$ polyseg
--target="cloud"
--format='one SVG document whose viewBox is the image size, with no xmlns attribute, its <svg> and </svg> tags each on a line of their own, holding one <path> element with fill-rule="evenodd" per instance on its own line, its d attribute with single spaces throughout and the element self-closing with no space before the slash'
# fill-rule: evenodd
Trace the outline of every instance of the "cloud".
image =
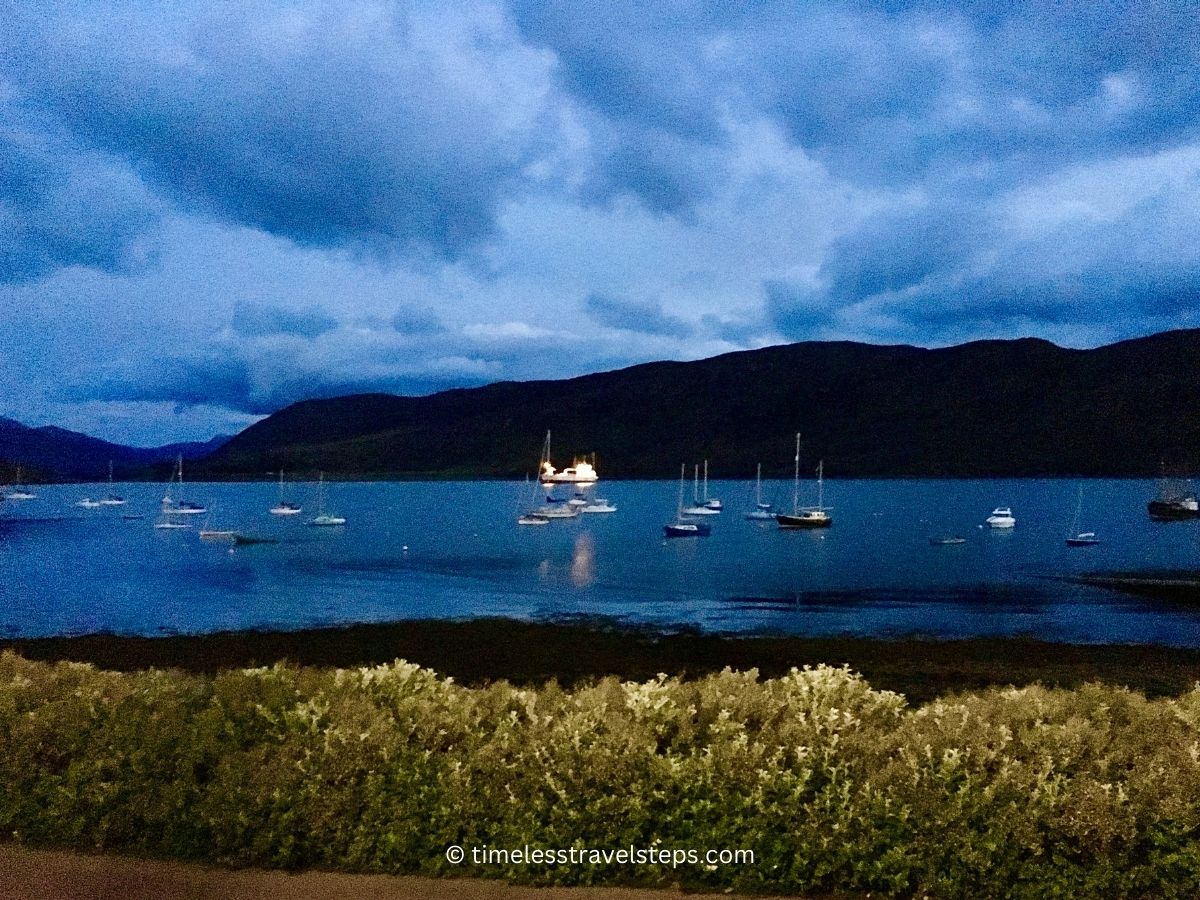
<svg viewBox="0 0 1200 900">
<path fill-rule="evenodd" d="M 664 312 L 660 303 L 654 302 L 629 300 L 593 293 L 586 298 L 585 307 L 589 316 L 601 324 L 611 328 L 651 335 L 685 338 L 693 333 L 693 327 L 683 320 Z"/>
<path fill-rule="evenodd" d="M 457 257 L 492 234 L 498 205 L 521 185 L 523 170 L 554 130 L 545 110 L 549 60 L 521 45 L 498 9 L 486 6 L 435 11 L 416 5 L 355 2 L 326 7 L 257 0 L 236 6 L 184 3 L 162 10 L 127 1 L 104 7 L 103 15 L 86 3 L 13 13 L 0 53 L 10 55 L 9 76 L 44 110 L 85 141 L 124 161 L 144 180 L 185 208 L 264 230 L 310 247 L 347 247 L 367 253 Z"/>
<path fill-rule="evenodd" d="M 109 272 L 130 272 L 147 262 L 153 249 L 148 236 L 158 221 L 158 205 L 132 175 L 103 155 L 18 127 L 0 128 L 0 283 L 35 279 L 64 266 L 86 266 Z M 15 110 L 0 103 L 0 122 L 16 117 Z"/>
<path fill-rule="evenodd" d="M 399 309 L 391 318 L 390 323 L 393 329 L 402 334 L 416 336 L 425 336 L 439 334 L 445 330 L 445 326 L 433 311 L 426 308 L 413 307 Z"/>
<path fill-rule="evenodd" d="M 240 301 L 235 304 L 231 326 L 240 336 L 257 337 L 276 334 L 292 335 L 308 338 L 314 338 L 338 328 L 337 320 L 317 307 L 294 309 L 273 305 L 259 305 Z"/>
</svg>

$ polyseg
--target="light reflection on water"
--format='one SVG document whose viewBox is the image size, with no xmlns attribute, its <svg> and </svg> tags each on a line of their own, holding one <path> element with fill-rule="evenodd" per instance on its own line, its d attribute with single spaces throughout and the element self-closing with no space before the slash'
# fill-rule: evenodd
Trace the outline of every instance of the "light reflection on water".
<svg viewBox="0 0 1200 900">
<path fill-rule="evenodd" d="M 1133 598 L 1046 578 L 1100 570 L 1200 567 L 1200 523 L 1154 524 L 1147 519 L 1144 502 L 1156 491 L 1152 481 L 1086 481 L 1080 530 L 1096 530 L 1105 543 L 1091 548 L 1067 548 L 1063 540 L 1074 516 L 1078 482 L 1063 480 L 949 481 L 826 481 L 826 500 L 833 505 L 834 527 L 824 532 L 785 532 L 741 516 L 753 506 L 753 482 L 712 482 L 709 489 L 726 503 L 708 538 L 664 540 L 660 526 L 674 517 L 677 485 L 671 482 L 606 482 L 602 491 L 621 511 L 522 528 L 514 520 L 530 493 L 524 483 L 483 482 L 337 483 L 328 485 L 328 510 L 348 517 L 346 528 L 306 528 L 312 509 L 289 519 L 267 514 L 278 493 L 273 484 L 192 484 L 187 494 L 212 510 L 193 530 L 153 530 L 161 485 L 121 484 L 127 508 L 79 510 L 74 502 L 108 485 L 43 486 L 36 501 L 0 503 L 0 633 L 25 636 L 102 631 L 148 634 L 316 625 L 413 618 L 499 616 L 545 619 L 599 616 L 643 624 L 696 626 L 715 631 L 810 634 L 937 635 L 1026 634 L 1053 640 L 1147 642 L 1200 647 L 1200 610 Z M 279 541 L 235 548 L 200 542 L 196 530 L 205 523 Z M 997 505 L 1011 505 L 1019 523 L 1011 534 L 978 527 Z M 764 483 L 764 496 L 790 502 L 791 483 Z M 929 537 L 961 533 L 966 544 L 934 547 Z M 312 506 L 314 486 L 294 485 L 293 498 Z"/>
</svg>

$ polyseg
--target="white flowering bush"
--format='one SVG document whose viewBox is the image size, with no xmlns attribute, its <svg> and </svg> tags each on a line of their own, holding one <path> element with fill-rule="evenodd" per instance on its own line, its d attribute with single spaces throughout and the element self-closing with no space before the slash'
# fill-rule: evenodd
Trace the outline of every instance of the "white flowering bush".
<svg viewBox="0 0 1200 900">
<path fill-rule="evenodd" d="M 638 880 L 750 891 L 989 897 L 1194 897 L 1200 894 L 1200 687 L 1181 697 L 1152 701 L 1125 689 L 1093 683 L 1077 690 L 993 689 L 909 707 L 901 695 L 876 690 L 849 670 L 821 666 L 762 681 L 755 672 L 726 671 L 688 682 L 664 675 L 640 684 L 608 678 L 579 688 L 462 687 L 410 663 L 332 671 L 281 666 L 226 672 L 213 678 L 158 671 L 121 675 L 71 663 L 39 664 L 0 654 L 0 833 L 31 843 L 120 849 L 181 858 L 291 867 L 312 865 L 366 871 L 473 874 L 541 882 L 584 883 Z M 442 853 L 450 846 L 746 848 L 755 852 L 754 865 L 679 869 L 612 865 L 451 867 Z"/>
</svg>

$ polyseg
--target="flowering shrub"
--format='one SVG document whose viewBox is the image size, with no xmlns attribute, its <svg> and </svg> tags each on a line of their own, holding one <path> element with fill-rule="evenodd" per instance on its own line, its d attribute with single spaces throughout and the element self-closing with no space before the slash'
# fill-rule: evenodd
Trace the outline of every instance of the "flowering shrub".
<svg viewBox="0 0 1200 900">
<path fill-rule="evenodd" d="M 277 666 L 202 677 L 157 670 L 122 676 L 67 662 L 51 666 L 0 654 L 0 832 L 23 841 L 272 866 L 320 866 L 372 871 L 500 875 L 517 880 L 570 883 L 634 880 L 772 892 L 862 892 L 943 897 L 1193 897 L 1200 893 L 1200 687 L 1181 697 L 1152 701 L 1126 689 L 1094 684 L 1076 690 L 994 689 L 910 708 L 899 694 L 875 690 L 848 669 L 817 667 L 762 682 L 755 672 L 723 672 L 690 682 L 662 676 L 643 684 L 606 679 L 569 692 L 552 683 L 534 691 L 499 683 L 472 690 L 409 663 L 333 671 Z M 747 848 L 755 852 L 755 864 L 719 867 L 470 865 L 450 866 L 442 853 L 450 846 Z"/>
</svg>

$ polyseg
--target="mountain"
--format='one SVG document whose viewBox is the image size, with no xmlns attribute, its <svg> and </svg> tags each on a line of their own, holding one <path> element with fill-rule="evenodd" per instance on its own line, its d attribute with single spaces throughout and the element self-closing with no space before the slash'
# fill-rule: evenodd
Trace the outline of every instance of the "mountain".
<svg viewBox="0 0 1200 900">
<path fill-rule="evenodd" d="M 502 383 L 420 397 L 368 394 L 296 403 L 249 427 L 198 466 L 212 475 L 262 474 L 283 465 L 290 470 L 386 476 L 519 476 L 534 470 L 545 431 L 552 429 L 555 464 L 568 465 L 573 455 L 595 452 L 602 477 L 671 477 L 681 464 L 708 457 L 713 477 L 748 477 L 762 460 L 765 475 L 791 476 L 794 432 L 805 435 L 801 466 L 807 471 L 822 457 L 829 476 L 943 476 L 1154 475 L 1162 462 L 1195 468 L 1200 453 L 1200 330 L 1168 332 L 1089 350 L 1064 349 L 1041 339 L 979 341 L 941 349 L 834 342 L 810 342 L 731 353 L 696 362 L 659 362 L 565 380 Z"/>
<path fill-rule="evenodd" d="M 106 478 L 110 459 L 118 477 L 136 474 L 152 466 L 172 461 L 181 453 L 185 459 L 195 459 L 209 455 L 230 438 L 222 436 L 206 442 L 178 443 L 155 448 L 135 448 L 116 444 L 54 426 L 30 427 L 0 416 L 0 471 L 10 479 L 16 476 L 9 472 L 17 466 L 23 467 L 27 480 L 62 479 L 92 481 Z"/>
</svg>

